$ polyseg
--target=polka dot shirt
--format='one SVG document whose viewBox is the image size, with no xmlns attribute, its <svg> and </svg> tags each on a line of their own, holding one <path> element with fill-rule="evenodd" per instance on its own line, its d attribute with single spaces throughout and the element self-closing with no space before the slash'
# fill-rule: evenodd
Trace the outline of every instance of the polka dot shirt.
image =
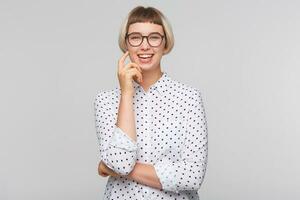
<svg viewBox="0 0 300 200">
<path fill-rule="evenodd" d="M 137 142 L 130 138 L 123 130 L 116 126 L 118 110 L 121 92 L 120 86 L 114 89 L 99 92 L 94 99 L 96 130 L 100 152 L 99 160 L 103 160 L 106 165 L 117 173 L 125 176 L 115 177 L 109 176 L 104 195 L 104 200 L 141 200 L 148 199 L 175 200 L 199 199 L 198 192 L 204 178 L 207 164 L 208 150 L 208 137 L 206 117 L 203 103 L 201 93 L 198 89 L 173 79 L 163 70 L 163 75 L 145 92 L 139 84 L 133 81 L 135 92 L 133 97 L 134 111 L 136 123 Z M 136 162 L 144 163 L 153 165 L 163 189 L 159 189 L 144 185 L 125 177 L 132 171 Z"/>
</svg>

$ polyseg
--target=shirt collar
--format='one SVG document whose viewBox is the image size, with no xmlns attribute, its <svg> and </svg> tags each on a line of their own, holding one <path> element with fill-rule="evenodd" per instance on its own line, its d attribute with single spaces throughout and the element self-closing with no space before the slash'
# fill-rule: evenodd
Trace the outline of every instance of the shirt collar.
<svg viewBox="0 0 300 200">
<path fill-rule="evenodd" d="M 162 75 L 155 83 L 150 86 L 149 90 L 153 89 L 158 91 L 160 95 L 162 95 L 166 92 L 168 88 L 168 84 L 169 84 L 171 79 L 169 75 L 166 73 L 168 72 L 162 71 L 163 74 Z M 133 83 L 135 90 L 139 88 L 140 87 L 142 87 L 137 82 L 133 81 Z"/>
</svg>

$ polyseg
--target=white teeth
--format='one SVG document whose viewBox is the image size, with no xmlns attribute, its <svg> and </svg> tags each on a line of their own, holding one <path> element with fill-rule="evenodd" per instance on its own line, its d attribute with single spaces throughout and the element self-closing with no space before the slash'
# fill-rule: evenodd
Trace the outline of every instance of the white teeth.
<svg viewBox="0 0 300 200">
<path fill-rule="evenodd" d="M 143 58 L 149 58 L 153 56 L 153 54 L 141 54 L 143 55 L 138 55 L 138 57 Z"/>
</svg>

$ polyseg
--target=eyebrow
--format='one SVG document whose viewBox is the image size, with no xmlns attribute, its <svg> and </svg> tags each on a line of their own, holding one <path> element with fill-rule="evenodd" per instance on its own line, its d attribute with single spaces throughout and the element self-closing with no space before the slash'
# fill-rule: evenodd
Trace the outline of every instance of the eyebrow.
<svg viewBox="0 0 300 200">
<path fill-rule="evenodd" d="M 154 33 L 158 33 L 162 35 L 165 35 L 163 33 L 157 32 L 151 32 L 147 35 Z M 128 33 L 126 34 L 138 33 L 142 35 L 142 33 L 140 32 L 130 32 L 132 33 Z"/>
</svg>

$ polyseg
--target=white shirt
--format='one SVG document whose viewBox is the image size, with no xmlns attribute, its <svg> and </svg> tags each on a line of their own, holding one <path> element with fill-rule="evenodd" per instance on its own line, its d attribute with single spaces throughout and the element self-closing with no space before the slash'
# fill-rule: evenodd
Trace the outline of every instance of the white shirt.
<svg viewBox="0 0 300 200">
<path fill-rule="evenodd" d="M 198 89 L 172 79 L 164 70 L 163 75 L 145 92 L 139 84 L 133 81 L 135 92 L 133 99 L 136 127 L 137 140 L 136 142 L 127 135 L 123 130 L 116 126 L 119 103 L 121 91 L 120 87 L 110 90 L 102 91 L 97 94 L 94 101 L 95 111 L 96 133 L 98 140 L 100 152 L 99 160 L 103 160 L 106 165 L 117 173 L 123 175 L 128 175 L 132 170 L 136 162 L 152 164 L 162 185 L 162 189 L 153 188 L 139 183 L 123 176 L 119 177 L 115 177 L 109 176 L 104 195 L 104 200 L 142 200 L 146 199 L 175 200 L 200 199 L 197 192 L 203 181 L 207 165 L 208 149 L 208 138 L 207 125 L 201 93 Z"/>
</svg>

